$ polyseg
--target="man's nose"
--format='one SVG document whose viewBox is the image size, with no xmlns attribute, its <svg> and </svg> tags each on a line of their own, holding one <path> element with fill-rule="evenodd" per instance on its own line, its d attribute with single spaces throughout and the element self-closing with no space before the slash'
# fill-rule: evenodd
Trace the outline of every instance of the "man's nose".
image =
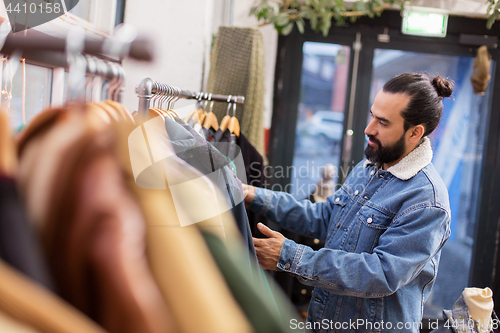
<svg viewBox="0 0 500 333">
<path fill-rule="evenodd" d="M 373 118 L 369 123 L 365 129 L 364 133 L 367 135 L 376 136 L 377 133 L 374 120 Z"/>
</svg>

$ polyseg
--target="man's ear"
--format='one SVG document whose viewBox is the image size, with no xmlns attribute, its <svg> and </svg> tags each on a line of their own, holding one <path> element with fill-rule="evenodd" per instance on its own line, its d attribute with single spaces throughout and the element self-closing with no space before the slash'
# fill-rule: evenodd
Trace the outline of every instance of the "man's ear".
<svg viewBox="0 0 500 333">
<path fill-rule="evenodd" d="M 409 139 L 410 143 L 418 143 L 421 139 L 425 131 L 425 129 L 423 125 L 417 125 L 409 129 L 410 134 Z"/>
</svg>

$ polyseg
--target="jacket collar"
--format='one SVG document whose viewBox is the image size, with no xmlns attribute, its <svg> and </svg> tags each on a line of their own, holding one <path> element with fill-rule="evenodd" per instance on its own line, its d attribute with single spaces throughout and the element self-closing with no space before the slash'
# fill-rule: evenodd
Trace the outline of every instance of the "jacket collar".
<svg viewBox="0 0 500 333">
<path fill-rule="evenodd" d="M 422 169 L 430 163 L 431 163 L 433 155 L 430 140 L 429 138 L 425 137 L 422 143 L 418 146 L 400 161 L 393 166 L 386 170 L 396 177 L 402 180 L 408 180 L 414 176 Z M 364 167 L 370 166 L 376 164 L 369 160 L 365 160 Z"/>
</svg>

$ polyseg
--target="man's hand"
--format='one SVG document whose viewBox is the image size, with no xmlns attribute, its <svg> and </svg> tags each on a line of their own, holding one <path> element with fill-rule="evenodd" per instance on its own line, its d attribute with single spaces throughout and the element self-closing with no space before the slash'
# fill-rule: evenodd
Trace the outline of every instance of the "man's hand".
<svg viewBox="0 0 500 333">
<path fill-rule="evenodd" d="M 243 194 L 245 202 L 245 207 L 248 208 L 253 200 L 255 196 L 255 187 L 254 187 L 250 185 L 242 184 L 243 188 Z"/>
<path fill-rule="evenodd" d="M 258 228 L 261 233 L 270 238 L 267 239 L 253 238 L 254 243 L 258 260 L 260 265 L 262 269 L 269 270 L 276 270 L 277 265 L 282 247 L 286 239 L 281 233 L 274 231 L 270 229 L 262 223 L 258 223 Z"/>
</svg>

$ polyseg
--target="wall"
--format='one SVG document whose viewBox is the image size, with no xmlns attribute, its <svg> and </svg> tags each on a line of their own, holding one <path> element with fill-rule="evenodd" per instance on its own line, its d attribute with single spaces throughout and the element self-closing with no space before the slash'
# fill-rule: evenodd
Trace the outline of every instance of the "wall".
<svg viewBox="0 0 500 333">
<path fill-rule="evenodd" d="M 127 74 L 127 84 L 123 100 L 126 107 L 131 111 L 137 109 L 137 97 L 135 93 L 135 86 L 139 84 L 142 79 L 149 77 L 157 81 L 177 86 L 186 90 L 198 91 L 201 86 L 202 69 L 204 54 L 206 46 L 206 32 L 210 22 L 210 16 L 206 14 L 211 11 L 213 1 L 205 0 L 193 0 L 175 1 L 153 0 L 146 1 L 130 0 L 126 2 L 126 8 L 124 22 L 135 26 L 141 34 L 149 36 L 155 43 L 155 61 L 148 64 L 126 59 L 123 64 Z M 183 101 L 179 101 L 178 105 L 182 106 Z"/>
<path fill-rule="evenodd" d="M 264 38 L 265 52 L 266 75 L 265 84 L 265 90 L 266 88 L 264 107 L 265 107 L 264 114 L 264 128 L 269 129 L 271 126 L 272 113 L 273 91 L 275 72 L 276 57 L 278 36 L 277 32 L 271 24 L 260 28 Z M 255 17 L 250 17 L 249 14 L 251 6 L 254 1 L 252 0 L 235 0 L 234 17 L 234 25 L 247 27 L 259 25 Z"/>
<path fill-rule="evenodd" d="M 124 103 L 129 110 L 137 110 L 137 98 L 135 92 L 135 87 L 143 78 L 148 77 L 161 82 L 177 86 L 182 89 L 196 91 L 202 90 L 205 85 L 209 69 L 209 55 L 212 39 L 212 35 L 216 33 L 219 26 L 230 24 L 230 1 L 214 0 L 194 0 L 178 1 L 150 0 L 146 2 L 137 0 L 128 0 L 126 4 L 125 23 L 131 24 L 137 27 L 140 33 L 148 34 L 155 42 L 156 47 L 156 58 L 153 63 L 147 64 L 129 60 L 124 61 L 124 66 L 127 73 L 127 85 L 124 97 Z M 266 85 L 265 116 L 264 127 L 271 128 L 272 93 L 277 42 L 277 34 L 270 25 L 261 29 L 264 35 L 266 51 Z M 248 16 L 253 0 L 237 0 L 233 2 L 232 23 L 236 26 L 250 27 L 258 24 L 255 18 Z M 179 100 L 176 105 L 180 107 L 193 102 Z"/>
</svg>

